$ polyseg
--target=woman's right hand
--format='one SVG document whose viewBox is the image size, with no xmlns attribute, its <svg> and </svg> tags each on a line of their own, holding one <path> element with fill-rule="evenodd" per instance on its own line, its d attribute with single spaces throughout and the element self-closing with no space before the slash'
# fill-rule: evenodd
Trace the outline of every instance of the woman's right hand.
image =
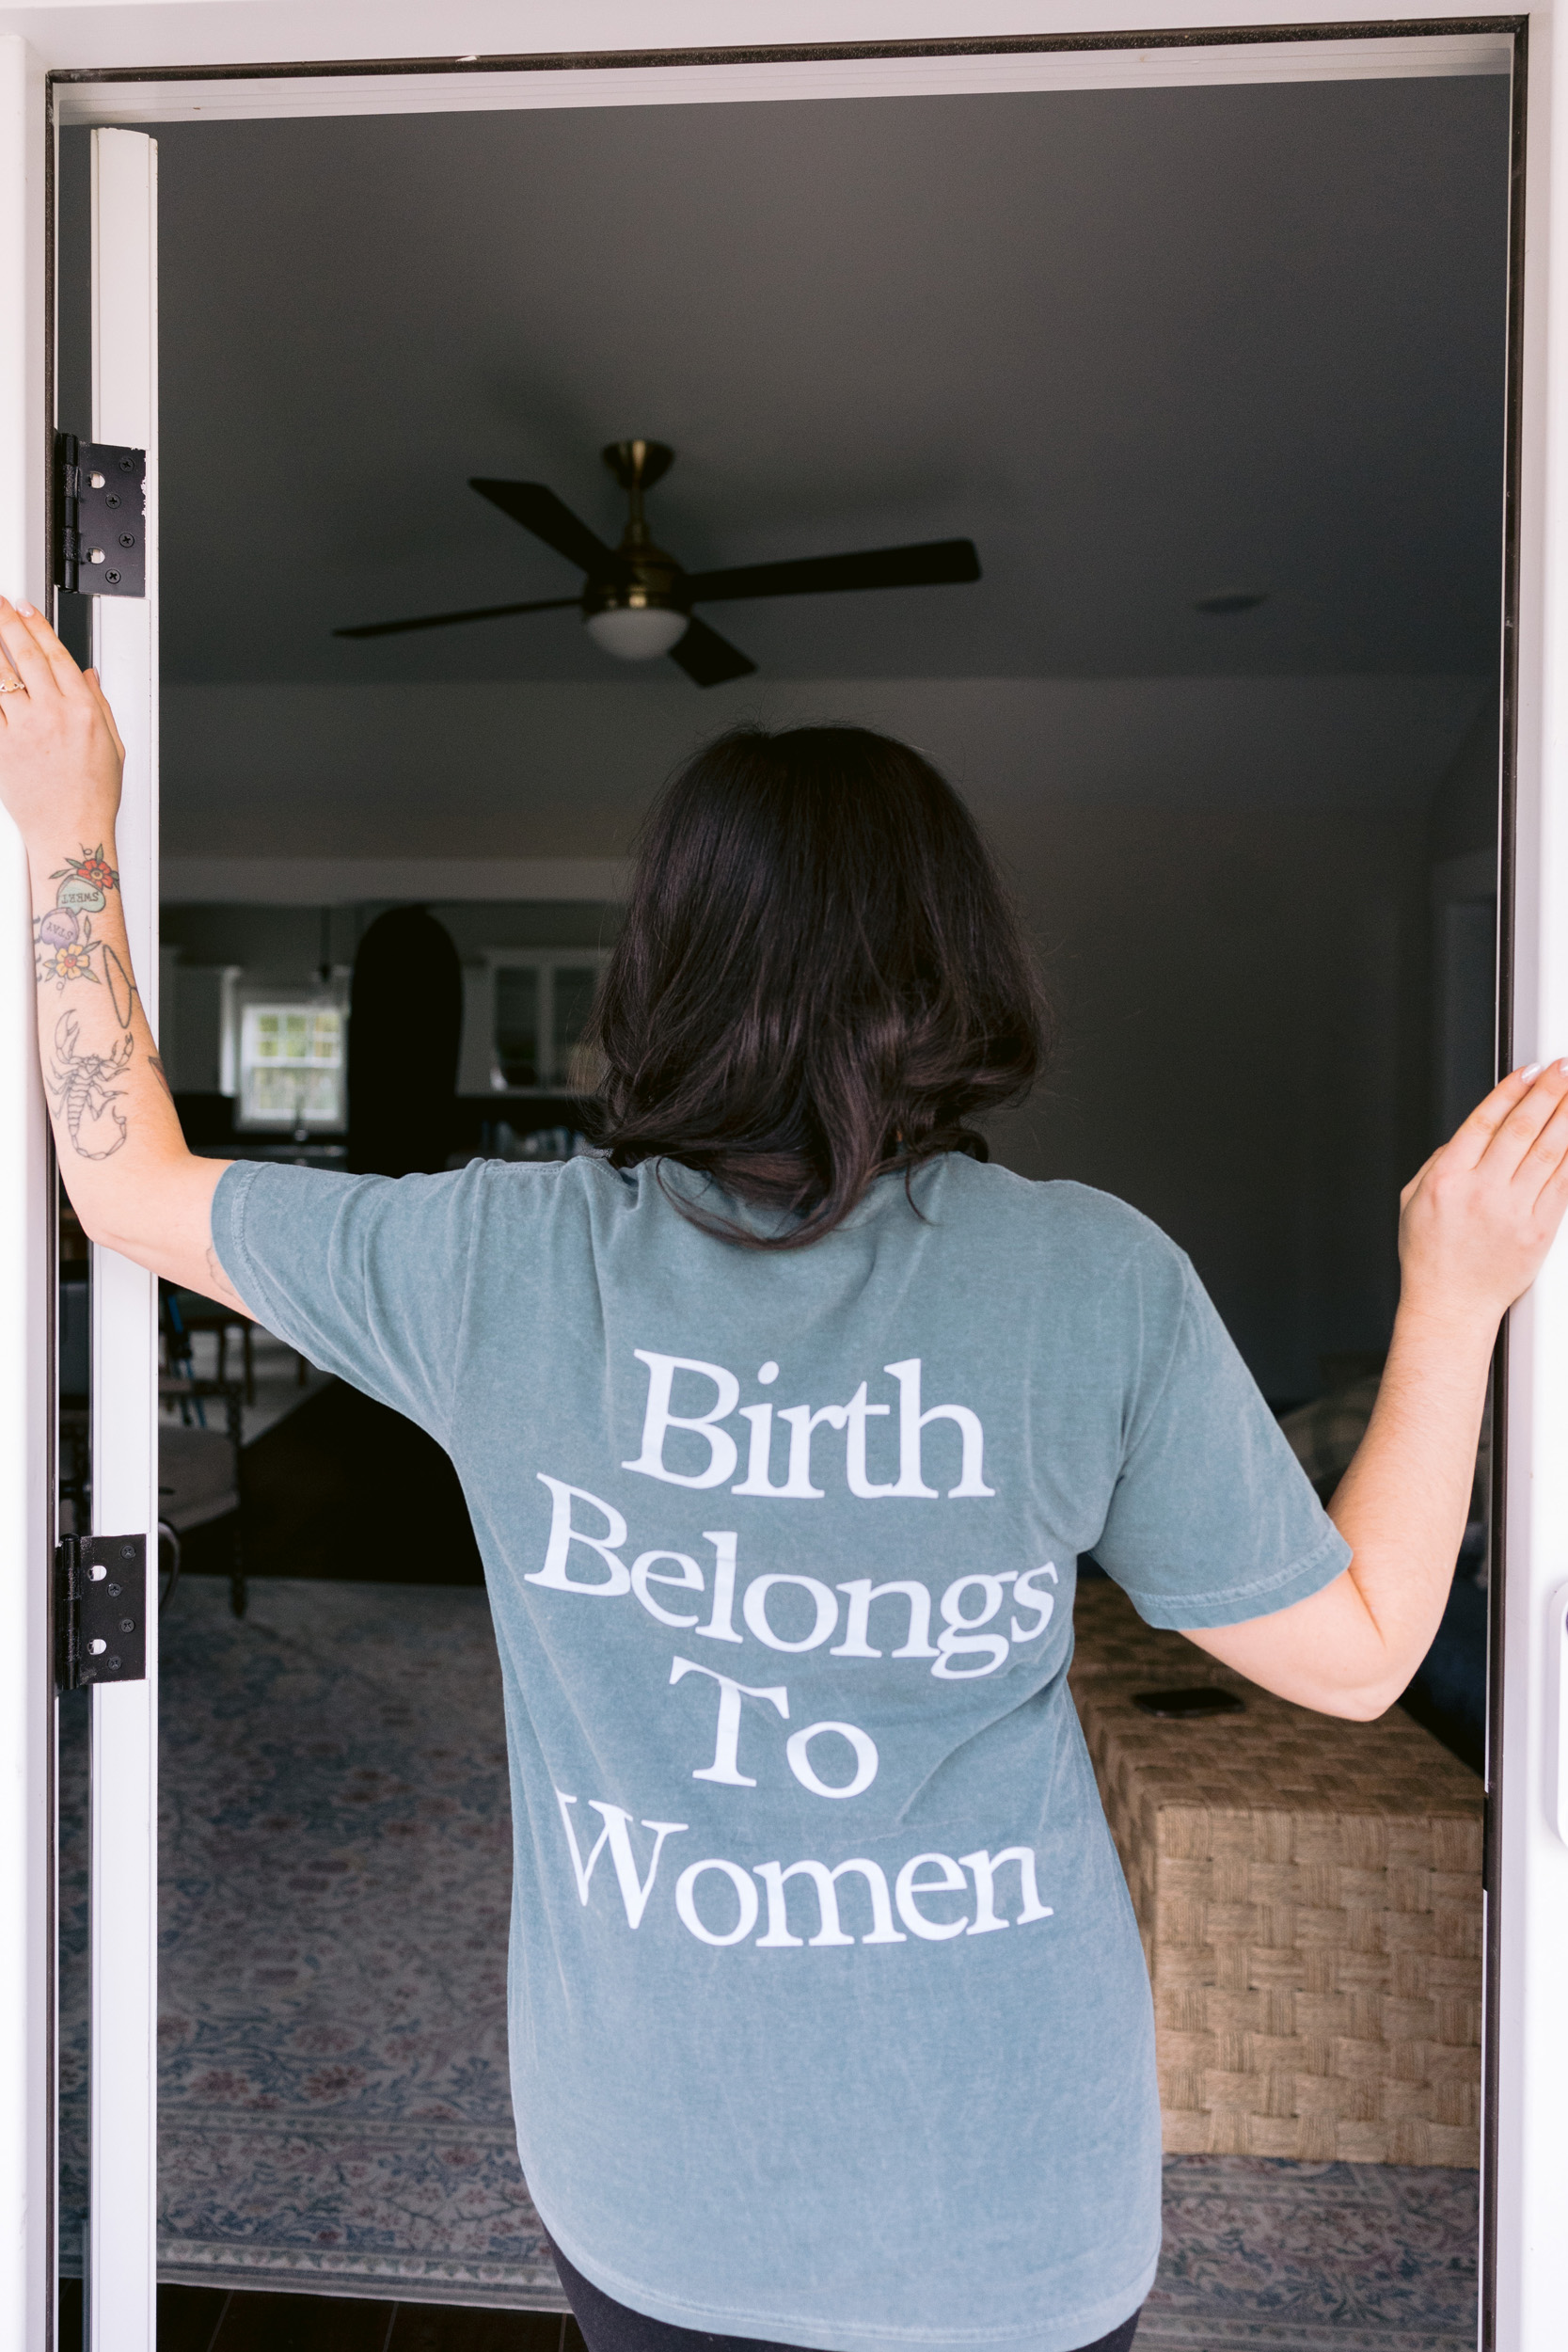
<svg viewBox="0 0 1568 2352">
<path fill-rule="evenodd" d="M 119 806 L 124 751 L 107 701 L 93 670 L 83 674 L 44 617 L 30 606 L 14 606 L 0 596 L 0 680 L 14 676 L 25 690 L 0 693 L 0 800 L 27 841 L 52 856 L 71 853 L 82 842 L 110 841 Z"/>
<path fill-rule="evenodd" d="M 1532 1283 L 1568 1210 L 1568 1062 L 1557 1061 L 1543 1069 L 1534 1064 L 1505 1078 L 1404 1187 L 1401 1207 L 1402 1312 L 1486 1325 L 1493 1332 L 1506 1311 Z"/>
</svg>

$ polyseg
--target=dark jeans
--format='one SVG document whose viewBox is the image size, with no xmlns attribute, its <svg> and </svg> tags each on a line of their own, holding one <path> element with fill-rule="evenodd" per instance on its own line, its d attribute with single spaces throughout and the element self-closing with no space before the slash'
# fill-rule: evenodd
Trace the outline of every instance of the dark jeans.
<svg viewBox="0 0 1568 2352">
<path fill-rule="evenodd" d="M 800 2348 L 775 2345 L 756 2339 L 723 2336 L 670 2325 L 633 2311 L 604 2293 L 578 2272 L 552 2241 L 551 2249 L 561 2281 L 590 2352 L 800 2352 Z M 1140 2315 L 1135 2311 L 1127 2321 L 1080 2352 L 1131 2352 Z"/>
</svg>

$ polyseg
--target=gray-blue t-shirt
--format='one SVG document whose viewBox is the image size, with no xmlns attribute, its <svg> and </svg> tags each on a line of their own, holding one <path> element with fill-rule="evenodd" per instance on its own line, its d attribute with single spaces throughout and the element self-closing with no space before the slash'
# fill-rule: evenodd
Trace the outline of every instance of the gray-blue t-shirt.
<svg viewBox="0 0 1568 2352">
<path fill-rule="evenodd" d="M 1143 1217 L 1108 1197 L 951 1156 L 876 1186 L 844 1227 L 799 1252 L 755 1253 L 700 1230 L 673 1205 L 672 1188 L 734 1212 L 683 1168 L 488 1165 L 396 1182 L 244 1163 L 222 1177 L 213 1213 L 217 1257 L 247 1304 L 291 1344 L 430 1430 L 456 1462 L 484 1563 L 504 1677 L 515 1828 L 509 2042 L 521 2161 L 539 2211 L 567 2257 L 611 2296 L 676 2326 L 848 2352 L 883 2345 L 1074 2352 L 1126 2318 L 1150 2286 L 1160 2236 L 1160 2135 L 1149 1993 L 1136 1929 L 1068 1688 L 1076 1557 L 1091 1550 L 1154 1626 L 1209 1628 L 1277 1611 L 1332 1581 L 1348 1558 L 1183 1256 Z"/>
</svg>

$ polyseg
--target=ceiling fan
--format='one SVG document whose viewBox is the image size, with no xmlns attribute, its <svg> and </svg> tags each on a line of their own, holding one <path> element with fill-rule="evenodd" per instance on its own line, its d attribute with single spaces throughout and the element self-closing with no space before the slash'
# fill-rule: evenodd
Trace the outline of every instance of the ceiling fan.
<svg viewBox="0 0 1568 2352">
<path fill-rule="evenodd" d="M 621 660 L 641 660 L 666 654 L 700 687 L 711 687 L 752 673 L 757 665 L 692 614 L 693 605 L 754 597 L 976 581 L 982 574 L 974 546 L 967 538 L 690 574 L 652 540 L 644 516 L 643 496 L 668 471 L 675 453 L 659 442 L 638 439 L 610 444 L 601 454 L 629 498 L 629 516 L 618 548 L 609 548 L 544 484 L 470 477 L 470 486 L 584 573 L 582 587 L 576 596 L 499 605 L 336 629 L 338 638 L 363 639 L 576 606 L 597 644 Z"/>
</svg>

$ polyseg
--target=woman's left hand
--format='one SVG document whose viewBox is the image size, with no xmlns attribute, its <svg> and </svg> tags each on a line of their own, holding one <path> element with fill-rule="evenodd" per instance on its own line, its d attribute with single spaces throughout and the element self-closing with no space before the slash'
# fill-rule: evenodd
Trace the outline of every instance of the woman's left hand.
<svg viewBox="0 0 1568 2352">
<path fill-rule="evenodd" d="M 1402 1312 L 1444 1321 L 1477 1321 L 1487 1327 L 1488 1343 L 1503 1313 L 1532 1283 L 1568 1210 L 1568 1061 L 1555 1061 L 1544 1069 L 1533 1064 L 1504 1078 L 1403 1189 L 1401 1205 Z"/>
</svg>

